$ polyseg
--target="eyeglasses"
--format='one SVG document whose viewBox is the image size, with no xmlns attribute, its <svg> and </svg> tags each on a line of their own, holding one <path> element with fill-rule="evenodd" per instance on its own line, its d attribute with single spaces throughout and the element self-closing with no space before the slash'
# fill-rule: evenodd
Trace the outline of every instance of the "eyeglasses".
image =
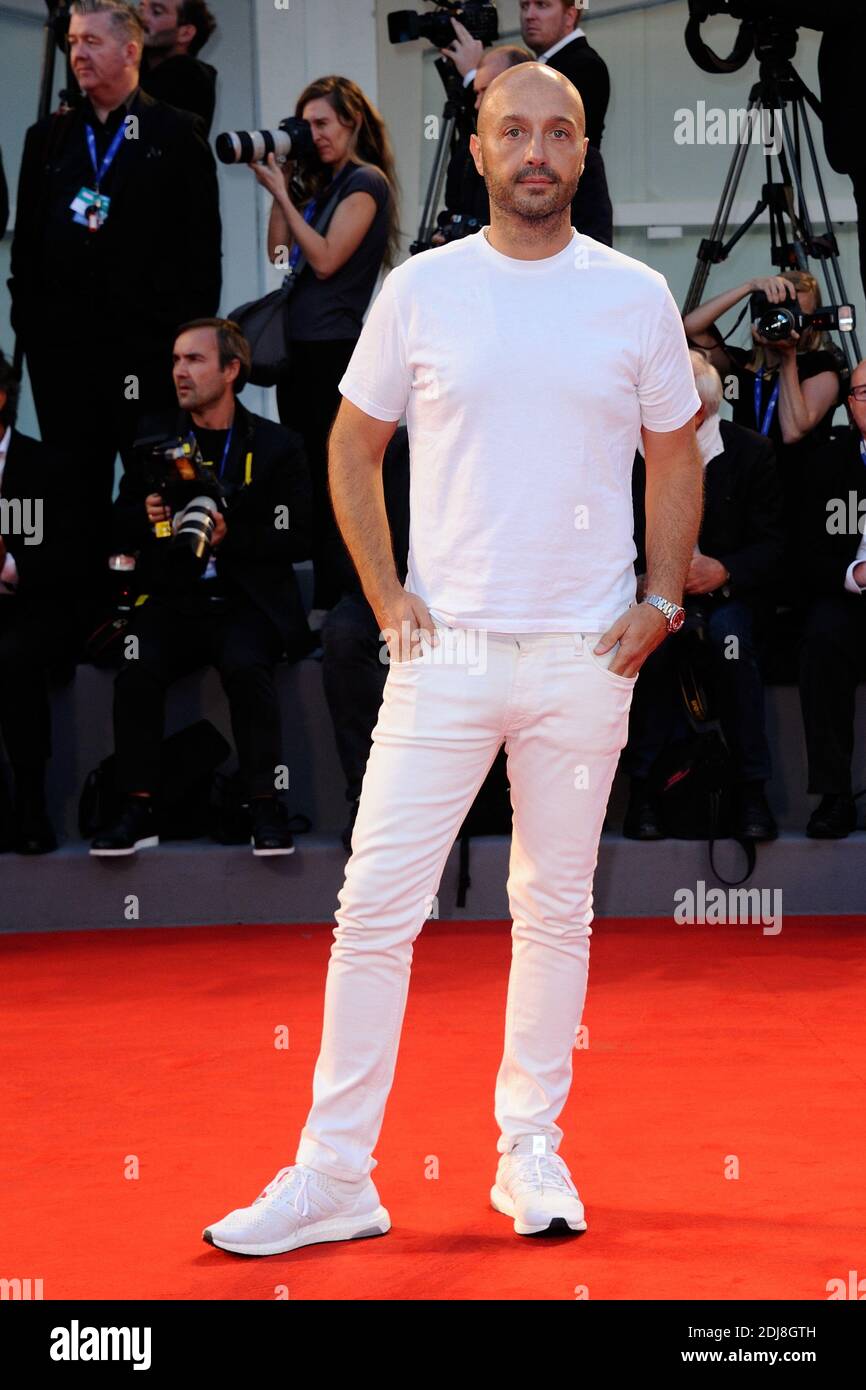
<svg viewBox="0 0 866 1390">
<path fill-rule="evenodd" d="M 849 394 L 859 402 L 866 402 L 866 383 L 852 388 Z"/>
</svg>

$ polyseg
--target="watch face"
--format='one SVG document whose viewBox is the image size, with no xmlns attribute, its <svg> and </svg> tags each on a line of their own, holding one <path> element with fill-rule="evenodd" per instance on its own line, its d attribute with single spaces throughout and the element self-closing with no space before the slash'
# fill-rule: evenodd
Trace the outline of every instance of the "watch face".
<svg viewBox="0 0 866 1390">
<path fill-rule="evenodd" d="M 669 628 L 670 632 L 676 632 L 680 630 L 685 620 L 685 611 L 680 607 L 669 620 Z"/>
</svg>

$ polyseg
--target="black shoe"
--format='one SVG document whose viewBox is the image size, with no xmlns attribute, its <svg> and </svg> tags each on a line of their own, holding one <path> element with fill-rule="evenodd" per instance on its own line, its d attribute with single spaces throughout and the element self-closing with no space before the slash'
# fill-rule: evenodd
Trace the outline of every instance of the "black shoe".
<svg viewBox="0 0 866 1390">
<path fill-rule="evenodd" d="M 253 798 L 251 805 L 253 820 L 253 834 L 251 840 L 254 855 L 259 857 L 293 854 L 295 847 L 287 823 L 288 818 L 284 806 L 275 796 Z"/>
<path fill-rule="evenodd" d="M 357 816 L 360 798 L 356 798 L 353 802 L 348 823 L 341 833 L 341 837 L 343 845 L 347 853 L 351 853 L 352 849 L 351 841 L 355 823 Z"/>
<path fill-rule="evenodd" d="M 661 823 L 656 798 L 651 791 L 647 779 L 632 778 L 630 797 L 622 829 L 623 837 L 637 840 L 648 841 L 666 838 Z"/>
<path fill-rule="evenodd" d="M 845 838 L 857 828 L 857 815 L 855 802 L 852 797 L 832 794 L 823 796 L 820 803 L 811 816 L 805 833 L 812 838 L 825 839 L 838 839 Z"/>
<path fill-rule="evenodd" d="M 133 855 L 140 849 L 159 846 L 159 837 L 156 831 L 156 822 L 152 798 L 138 797 L 128 797 L 117 821 L 92 841 L 90 854 L 99 857 L 120 857 Z"/>
<path fill-rule="evenodd" d="M 17 854 L 28 856 L 42 855 L 56 851 L 58 847 L 56 836 L 47 814 L 43 812 L 39 814 L 34 814 L 22 822 L 14 837 L 13 848 Z"/>
<path fill-rule="evenodd" d="M 23 855 L 39 855 L 54 852 L 57 848 L 57 840 L 47 813 L 45 801 L 45 764 L 13 768 L 15 806 L 11 848 L 17 853 Z"/>
<path fill-rule="evenodd" d="M 763 781 L 750 781 L 737 788 L 733 825 L 734 835 L 747 840 L 764 841 L 775 840 L 778 836 L 778 827 L 765 795 Z"/>
</svg>

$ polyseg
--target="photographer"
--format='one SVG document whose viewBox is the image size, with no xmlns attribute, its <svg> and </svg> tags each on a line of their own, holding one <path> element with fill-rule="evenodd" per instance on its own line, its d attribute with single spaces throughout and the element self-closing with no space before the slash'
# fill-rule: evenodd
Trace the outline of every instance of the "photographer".
<svg viewBox="0 0 866 1390">
<path fill-rule="evenodd" d="M 145 32 L 145 45 L 141 77 L 142 89 L 155 99 L 200 116 L 209 135 L 213 119 L 216 97 L 216 69 L 198 58 L 198 54 L 216 31 L 217 21 L 204 0 L 140 0 L 139 9 Z"/>
<path fill-rule="evenodd" d="M 631 796 L 622 833 L 629 839 L 658 839 L 663 833 L 651 779 L 658 757 L 677 733 L 678 671 L 690 629 L 699 626 L 710 648 L 722 724 L 734 758 L 738 790 L 735 834 L 754 840 L 774 839 L 778 832 L 763 789 L 772 772 L 765 728 L 764 687 L 757 659 L 754 630 L 758 613 L 782 559 L 781 491 L 771 443 L 754 432 L 718 418 L 723 382 L 702 353 L 691 351 L 695 382 L 703 405 L 696 416 L 697 438 L 705 470 L 705 499 L 702 526 L 685 588 L 685 605 L 691 623 L 650 655 L 642 670 L 631 709 L 629 739 L 621 764 L 631 777 Z M 643 568 L 645 513 L 645 467 L 639 455 L 634 470 L 635 534 L 639 569 Z"/>
<path fill-rule="evenodd" d="M 852 371 L 848 408 L 854 424 L 816 452 L 813 469 L 804 489 L 799 538 L 800 569 L 798 586 L 806 597 L 804 634 L 800 657 L 800 693 L 808 760 L 808 793 L 821 796 L 805 832 L 812 838 L 843 838 L 856 828 L 856 806 L 852 796 L 851 768 L 854 746 L 856 686 L 866 678 L 866 544 L 861 533 L 866 507 L 866 360 Z"/>
<path fill-rule="evenodd" d="M 63 619 L 62 594 L 76 585 L 78 540 L 74 500 L 65 488 L 69 473 L 64 461 L 47 447 L 13 429 L 19 384 L 7 359 L 0 353 L 0 676 L 0 730 L 14 778 L 14 827 L 4 827 L 0 817 L 0 851 L 11 848 L 21 854 L 34 855 L 55 851 L 57 843 L 45 806 L 45 772 L 51 753 L 51 721 L 48 684 L 52 665 L 67 673 L 73 665 L 68 625 Z"/>
<path fill-rule="evenodd" d="M 275 789 L 276 768 L 282 763 L 280 717 L 273 670 L 284 651 L 294 660 L 312 645 L 292 564 L 309 556 L 310 488 L 300 437 L 247 411 L 235 397 L 249 378 L 250 348 L 235 324 L 219 319 L 194 322 L 182 328 L 174 347 L 174 381 L 180 413 L 143 424 L 143 433 L 197 443 L 208 478 L 186 485 L 181 501 L 173 505 L 172 473 L 161 489 L 154 485 L 152 455 L 145 450 L 123 477 L 115 511 L 115 550 L 139 554 L 138 581 L 148 600 L 135 608 L 130 634 L 137 639 L 137 650 L 116 678 L 114 716 L 119 791 L 125 802 L 118 822 L 95 840 L 90 853 L 107 856 L 127 855 L 159 842 L 153 799 L 158 790 L 166 688 L 180 676 L 208 664 L 218 668 L 228 699 L 245 792 L 252 803 L 255 854 L 292 853 L 292 840 Z M 168 522 L 203 488 L 224 496 L 210 540 L 197 563 L 179 533 L 173 540 Z"/>
<path fill-rule="evenodd" d="M 77 108 L 44 119 L 28 130 L 21 167 L 11 265 L 12 321 L 24 347 L 43 441 L 72 454 L 87 532 L 81 543 L 101 570 L 100 548 L 110 522 L 116 456 L 131 447 L 140 414 L 173 405 L 170 383 L 171 346 L 179 323 L 216 311 L 221 287 L 221 230 L 215 162 L 197 118 L 149 98 L 138 85 L 144 34 L 138 12 L 120 0 L 74 0 L 69 29 L 71 65 L 85 98 Z"/>
<path fill-rule="evenodd" d="M 826 334 L 811 327 L 801 335 L 794 330 L 787 339 L 769 344 L 751 325 L 752 350 L 725 343 L 715 321 L 752 294 L 763 294 L 771 307 L 794 301 L 803 313 L 814 313 L 821 301 L 818 283 L 809 272 L 787 270 L 785 274 L 753 279 L 698 306 L 683 319 L 689 342 L 707 351 L 711 362 L 726 380 L 726 398 L 731 400 L 734 422 L 764 434 L 774 445 L 784 501 L 786 539 L 791 546 L 796 531 L 801 479 L 811 466 L 812 450 L 827 440 L 839 398 L 844 361 Z"/>
<path fill-rule="evenodd" d="M 273 199 L 268 229 L 268 252 L 273 261 L 293 266 L 302 253 L 307 260 L 288 303 L 288 332 L 292 342 L 292 363 L 283 380 L 276 385 L 280 420 L 302 434 L 310 465 L 313 489 L 314 623 L 340 597 L 336 577 L 341 541 L 333 514 L 327 483 L 327 438 L 340 401 L 338 386 L 353 353 L 381 267 L 394 265 L 399 249 L 395 167 L 389 138 L 382 118 L 353 80 L 331 75 L 309 85 L 297 101 L 295 115 L 311 124 L 317 157 L 296 168 L 294 160 L 280 167 L 272 154 L 266 162 L 249 166 Z M 340 198 L 324 236 L 311 225 L 336 190 Z"/>
</svg>

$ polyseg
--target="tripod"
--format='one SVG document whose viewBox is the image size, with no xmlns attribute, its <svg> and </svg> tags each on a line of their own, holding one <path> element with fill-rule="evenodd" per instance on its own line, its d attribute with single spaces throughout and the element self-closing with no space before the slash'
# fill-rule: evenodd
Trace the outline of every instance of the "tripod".
<svg viewBox="0 0 866 1390">
<path fill-rule="evenodd" d="M 839 260 L 839 254 L 806 106 L 811 106 L 820 120 L 820 104 L 791 64 L 797 45 L 797 32 L 790 34 L 787 53 L 772 45 L 757 50 L 760 61 L 760 78 L 750 92 L 745 123 L 727 175 L 712 230 L 699 247 L 696 267 L 683 309 L 685 315 L 701 303 L 711 267 L 724 261 L 742 237 L 766 210 L 770 213 L 771 262 L 781 269 L 808 269 L 808 258 L 820 260 L 831 306 L 849 305 Z M 767 180 L 754 210 L 726 243 L 725 237 L 746 162 L 754 121 L 763 121 L 766 112 L 777 136 L 781 129 L 783 144 L 777 151 L 765 150 Z M 804 136 L 822 207 L 825 229 L 817 236 L 812 224 L 803 185 L 802 140 Z M 849 372 L 861 357 L 857 335 L 853 331 L 840 334 Z M 778 160 L 778 177 L 774 177 L 774 159 Z M 790 224 L 790 240 L 787 235 L 786 222 Z"/>
<path fill-rule="evenodd" d="M 440 57 L 435 64 L 446 90 L 446 97 L 441 120 L 440 133 L 433 166 L 428 183 L 418 236 L 410 247 L 410 254 L 414 255 L 430 248 L 432 239 L 437 229 L 436 216 L 440 204 L 455 127 L 464 111 L 464 94 L 462 81 L 451 62 Z"/>
</svg>

